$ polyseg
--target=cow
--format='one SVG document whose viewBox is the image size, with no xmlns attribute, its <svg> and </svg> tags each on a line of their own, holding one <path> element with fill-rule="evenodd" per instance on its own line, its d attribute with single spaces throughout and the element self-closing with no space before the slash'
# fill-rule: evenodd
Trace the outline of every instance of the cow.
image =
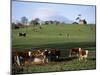
<svg viewBox="0 0 100 75">
<path fill-rule="evenodd" d="M 59 60 L 59 58 L 61 54 L 60 50 L 56 49 L 57 48 L 53 48 L 49 50 L 48 55 L 48 56 L 51 62 L 52 61 Z"/>
<path fill-rule="evenodd" d="M 12 64 L 17 64 L 19 67 L 21 65 L 20 60 L 19 56 L 20 58 L 19 53 L 17 50 L 16 52 L 12 52 Z"/>
<path fill-rule="evenodd" d="M 79 61 L 85 59 L 83 60 L 87 61 L 88 55 L 88 50 L 85 50 L 81 48 L 79 48 Z"/>
<path fill-rule="evenodd" d="M 19 37 L 24 36 L 22 37 L 26 37 L 26 33 L 19 33 Z"/>
<path fill-rule="evenodd" d="M 38 63 L 44 63 L 42 64 L 47 63 L 48 63 L 48 59 L 45 53 L 45 51 L 41 50 L 36 50 L 32 51 L 32 56 L 34 57 L 33 62 Z"/>
<path fill-rule="evenodd" d="M 30 55 L 29 57 L 28 50 L 23 51 L 19 51 L 15 50 L 17 51 L 13 52 L 12 58 L 12 62 L 17 64 L 19 66 L 24 65 L 25 61 L 29 61 Z"/>
<path fill-rule="evenodd" d="M 48 63 L 48 59 L 44 54 L 44 52 L 42 52 L 42 53 L 34 58 L 34 62 L 40 63 L 38 62 L 45 64 L 43 63 Z"/>
<path fill-rule="evenodd" d="M 78 56 L 79 54 L 79 48 L 73 48 L 69 50 L 69 57 L 72 57 L 74 54 L 74 56 Z"/>
</svg>

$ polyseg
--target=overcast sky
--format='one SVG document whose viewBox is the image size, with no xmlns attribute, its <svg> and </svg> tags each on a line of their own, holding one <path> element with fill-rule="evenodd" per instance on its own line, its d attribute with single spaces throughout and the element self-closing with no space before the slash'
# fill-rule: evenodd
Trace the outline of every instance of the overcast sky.
<svg viewBox="0 0 100 75">
<path fill-rule="evenodd" d="M 79 14 L 80 14 L 86 19 L 88 23 L 92 23 L 95 24 L 95 12 L 96 14 L 95 10 L 95 6 L 90 6 L 76 5 L 61 4 L 42 3 L 27 2 L 23 2 L 13 1 L 12 4 L 12 21 L 19 20 L 21 19 L 21 17 L 25 16 L 30 20 L 36 18 L 40 18 L 42 20 L 46 20 L 47 17 L 54 16 L 59 16 L 57 15 L 64 16 L 66 18 L 67 18 L 72 21 L 76 21 L 75 20 L 78 15 Z"/>
</svg>

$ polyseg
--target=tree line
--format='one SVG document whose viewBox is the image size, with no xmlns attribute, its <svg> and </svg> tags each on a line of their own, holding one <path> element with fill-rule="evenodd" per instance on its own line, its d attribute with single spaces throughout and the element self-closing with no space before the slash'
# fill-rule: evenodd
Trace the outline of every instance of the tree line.
<svg viewBox="0 0 100 75">
<path fill-rule="evenodd" d="M 22 17 L 20 22 L 14 23 L 16 22 L 12 22 L 12 28 L 15 29 L 23 28 L 31 25 L 35 26 L 38 25 L 43 25 L 41 24 L 45 25 L 54 24 L 56 25 L 60 24 L 64 24 L 66 23 L 55 20 L 54 21 L 52 20 L 43 21 L 38 18 L 32 19 L 30 22 L 27 17 L 23 16 L 25 17 Z"/>
</svg>

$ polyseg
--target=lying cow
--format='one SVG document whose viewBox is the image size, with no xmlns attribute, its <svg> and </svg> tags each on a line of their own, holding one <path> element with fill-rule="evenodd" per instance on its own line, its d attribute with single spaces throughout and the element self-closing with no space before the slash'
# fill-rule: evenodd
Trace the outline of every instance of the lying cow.
<svg viewBox="0 0 100 75">
<path fill-rule="evenodd" d="M 48 59 L 45 54 L 45 51 L 39 50 L 35 50 L 33 51 L 32 52 L 32 56 L 34 56 L 34 58 L 33 62 L 35 62 L 40 63 L 38 62 L 43 63 L 48 63 Z"/>
<path fill-rule="evenodd" d="M 88 56 L 88 50 L 85 50 L 81 48 L 79 48 L 79 61 L 85 59 L 85 62 L 87 60 Z"/>
</svg>

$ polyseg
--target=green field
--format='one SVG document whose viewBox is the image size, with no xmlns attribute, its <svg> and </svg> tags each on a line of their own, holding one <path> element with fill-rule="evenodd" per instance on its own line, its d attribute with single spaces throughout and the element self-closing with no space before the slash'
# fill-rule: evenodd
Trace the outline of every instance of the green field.
<svg viewBox="0 0 100 75">
<path fill-rule="evenodd" d="M 39 26 L 31 26 L 27 28 L 16 29 L 12 30 L 12 46 L 14 49 L 23 50 L 27 48 L 45 48 L 43 49 L 48 48 L 58 48 L 64 52 L 64 51 L 69 49 L 70 48 L 75 48 L 80 47 L 91 50 L 95 50 L 96 43 L 95 42 L 95 25 L 42 25 L 42 29 L 39 29 Z M 27 33 L 26 37 L 19 37 L 18 33 L 20 32 L 25 32 Z M 33 29 L 37 29 L 38 31 L 39 32 L 34 32 Z M 66 35 L 69 34 L 69 37 Z M 63 35 L 60 35 L 61 34 Z"/>
<path fill-rule="evenodd" d="M 67 59 L 65 61 L 59 62 L 53 62 L 43 65 L 36 65 L 28 66 L 28 71 L 25 66 L 23 71 L 17 73 L 29 73 L 44 72 L 59 71 L 63 71 L 67 70 L 68 71 L 73 70 L 90 69 L 95 69 L 96 67 L 96 59 L 95 55 L 96 47 L 96 34 L 95 25 L 78 25 L 80 24 L 76 25 L 75 24 L 73 25 L 67 25 L 63 24 L 61 25 L 41 25 L 42 29 L 40 29 L 40 26 L 32 26 L 24 28 L 16 29 L 12 29 L 12 48 L 15 50 L 19 50 L 24 51 L 24 49 L 39 48 L 47 49 L 50 48 L 57 48 L 61 50 L 61 57 L 65 57 L 66 58 L 68 57 L 68 50 L 71 48 L 77 48 L 82 47 L 80 48 L 88 49 L 90 51 L 89 60 L 86 62 L 78 62 L 77 59 L 70 60 L 68 61 Z M 26 37 L 19 37 L 18 33 L 20 32 L 26 32 Z M 35 29 L 38 31 L 36 32 L 32 31 Z M 58 64 L 55 64 L 56 63 Z"/>
</svg>

